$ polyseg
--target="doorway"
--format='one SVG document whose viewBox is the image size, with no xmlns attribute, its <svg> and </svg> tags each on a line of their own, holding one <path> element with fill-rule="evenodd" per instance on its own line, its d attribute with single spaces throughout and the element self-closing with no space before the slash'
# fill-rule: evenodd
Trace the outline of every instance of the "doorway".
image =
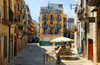
<svg viewBox="0 0 100 65">
<path fill-rule="evenodd" d="M 93 63 L 93 41 L 94 40 L 90 39 L 87 41 L 89 42 L 88 47 L 88 57 Z"/>
<path fill-rule="evenodd" d="M 16 35 L 14 38 L 14 58 L 16 55 L 16 47 L 17 49 L 16 44 Z"/>
<path fill-rule="evenodd" d="M 11 61 L 13 52 L 13 34 L 11 34 L 10 37 L 9 49 L 9 63 Z"/>
</svg>

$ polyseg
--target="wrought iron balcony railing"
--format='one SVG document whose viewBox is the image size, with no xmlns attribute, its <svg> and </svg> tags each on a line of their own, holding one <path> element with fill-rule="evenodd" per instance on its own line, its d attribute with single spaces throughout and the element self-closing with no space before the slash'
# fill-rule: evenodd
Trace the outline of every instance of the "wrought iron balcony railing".
<svg viewBox="0 0 100 65">
<path fill-rule="evenodd" d="M 57 17 L 56 19 L 57 21 L 61 21 L 61 17 Z"/>
<path fill-rule="evenodd" d="M 18 29 L 22 31 L 23 29 L 23 25 L 18 25 Z"/>
<path fill-rule="evenodd" d="M 48 18 L 43 18 L 43 21 L 48 21 Z"/>
<path fill-rule="evenodd" d="M 50 29 L 54 29 L 55 28 L 55 24 L 49 24 Z"/>
<path fill-rule="evenodd" d="M 42 25 L 44 29 L 48 29 L 48 24 L 44 24 Z"/>
<path fill-rule="evenodd" d="M 19 24 L 20 23 L 18 19 L 18 13 L 14 13 L 14 22 L 15 24 Z"/>
<path fill-rule="evenodd" d="M 50 17 L 50 21 L 54 21 L 54 17 Z"/>
<path fill-rule="evenodd" d="M 81 20 L 83 18 L 84 8 L 83 8 L 79 10 L 78 13 L 78 19 Z"/>
<path fill-rule="evenodd" d="M 62 29 L 61 24 L 56 24 L 56 28 L 59 29 L 61 29 L 61 27 Z"/>
<path fill-rule="evenodd" d="M 2 23 L 3 23 L 7 25 L 12 25 L 14 20 L 13 14 L 14 15 L 12 10 L 7 6 L 2 6 L 2 13 L 3 13 L 2 17 L 3 15 L 2 19 Z"/>
</svg>

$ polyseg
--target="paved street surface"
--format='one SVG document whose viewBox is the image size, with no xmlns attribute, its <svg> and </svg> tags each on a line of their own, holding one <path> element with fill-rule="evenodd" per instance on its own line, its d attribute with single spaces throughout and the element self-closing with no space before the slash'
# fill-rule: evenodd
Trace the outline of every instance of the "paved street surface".
<svg viewBox="0 0 100 65">
<path fill-rule="evenodd" d="M 51 52 L 49 51 L 53 50 L 54 46 L 49 46 L 51 47 L 47 46 L 49 47 L 43 46 L 41 47 L 37 44 L 31 43 L 33 44 L 28 44 L 25 48 L 23 52 L 14 58 L 11 62 L 12 63 L 7 64 L 10 65 L 44 65 L 43 62 L 43 55 L 47 52 Z M 77 53 L 75 49 L 72 49 L 72 54 L 74 54 L 70 57 L 62 57 L 61 59 L 61 63 L 58 65 L 93 65 L 85 59 L 81 57 L 77 57 Z M 56 61 L 55 58 L 50 58 L 53 59 L 45 64 L 46 65 L 56 65 Z"/>
<path fill-rule="evenodd" d="M 72 52 L 72 56 L 70 57 L 61 57 L 61 61 L 60 65 L 93 65 L 93 64 L 84 58 L 83 58 L 81 54 L 80 58 L 78 55 L 77 57 L 77 50 L 73 48 L 72 50 L 71 48 Z"/>
<path fill-rule="evenodd" d="M 84 58 L 83 59 L 81 54 L 80 58 L 78 55 L 77 57 L 77 51 L 74 47 L 72 50 L 71 48 L 72 54 L 72 56 L 61 57 L 61 63 L 60 64 L 56 64 L 56 61 L 54 59 L 47 64 L 45 65 L 93 65 L 93 64 Z"/>
<path fill-rule="evenodd" d="M 49 51 L 50 51 L 55 47 L 53 46 L 48 47 L 44 46 L 46 47 L 42 46 L 43 47 L 38 46 L 38 44 L 33 44 L 35 43 L 31 44 L 28 44 L 25 48 L 23 52 L 14 58 L 11 62 L 12 63 L 7 64 L 10 65 L 43 65 L 43 54 L 44 54 Z"/>
</svg>

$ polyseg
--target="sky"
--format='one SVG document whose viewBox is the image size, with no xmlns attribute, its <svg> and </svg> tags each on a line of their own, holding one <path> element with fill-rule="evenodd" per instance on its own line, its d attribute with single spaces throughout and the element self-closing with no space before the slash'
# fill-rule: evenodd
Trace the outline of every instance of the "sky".
<svg viewBox="0 0 100 65">
<path fill-rule="evenodd" d="M 75 0 L 25 0 L 25 2 L 29 7 L 32 18 L 34 20 L 39 23 L 40 7 L 47 6 L 48 6 L 48 3 L 59 4 L 63 4 L 64 14 L 67 14 L 67 19 L 70 18 L 74 18 L 74 9 L 73 9 L 71 10 L 70 6 L 71 4 L 75 4 Z M 74 8 L 74 6 L 72 7 Z"/>
</svg>

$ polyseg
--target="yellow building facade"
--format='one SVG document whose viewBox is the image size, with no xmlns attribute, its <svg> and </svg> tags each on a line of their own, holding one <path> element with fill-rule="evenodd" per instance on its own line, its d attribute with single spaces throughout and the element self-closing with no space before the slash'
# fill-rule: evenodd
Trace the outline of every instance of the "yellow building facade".
<svg viewBox="0 0 100 65">
<path fill-rule="evenodd" d="M 14 28 L 10 27 L 13 25 L 13 18 L 14 6 L 13 8 L 14 4 L 13 2 L 15 1 L 11 0 L 10 1 L 6 0 L 1 0 L 0 3 L 1 4 L 0 11 L 0 65 L 6 65 L 8 63 L 9 59 L 9 39 L 10 41 L 9 36 L 10 32 L 9 34 L 10 31 L 12 35 L 13 33 L 12 29 Z M 12 19 L 11 17 L 12 15 Z M 12 43 L 13 45 L 13 42 Z M 12 46 L 12 48 L 13 48 L 13 47 Z M 12 49 L 12 51 L 13 51 L 13 50 Z"/>
<path fill-rule="evenodd" d="M 63 14 L 63 5 L 61 4 L 48 4 L 48 6 L 46 7 L 41 7 L 40 18 L 40 45 L 52 45 L 50 42 L 50 40 L 52 40 L 59 37 L 63 37 L 63 32 L 64 34 L 63 29 L 64 29 L 63 26 L 64 25 L 63 22 L 63 17 L 65 17 L 67 16 Z"/>
</svg>

